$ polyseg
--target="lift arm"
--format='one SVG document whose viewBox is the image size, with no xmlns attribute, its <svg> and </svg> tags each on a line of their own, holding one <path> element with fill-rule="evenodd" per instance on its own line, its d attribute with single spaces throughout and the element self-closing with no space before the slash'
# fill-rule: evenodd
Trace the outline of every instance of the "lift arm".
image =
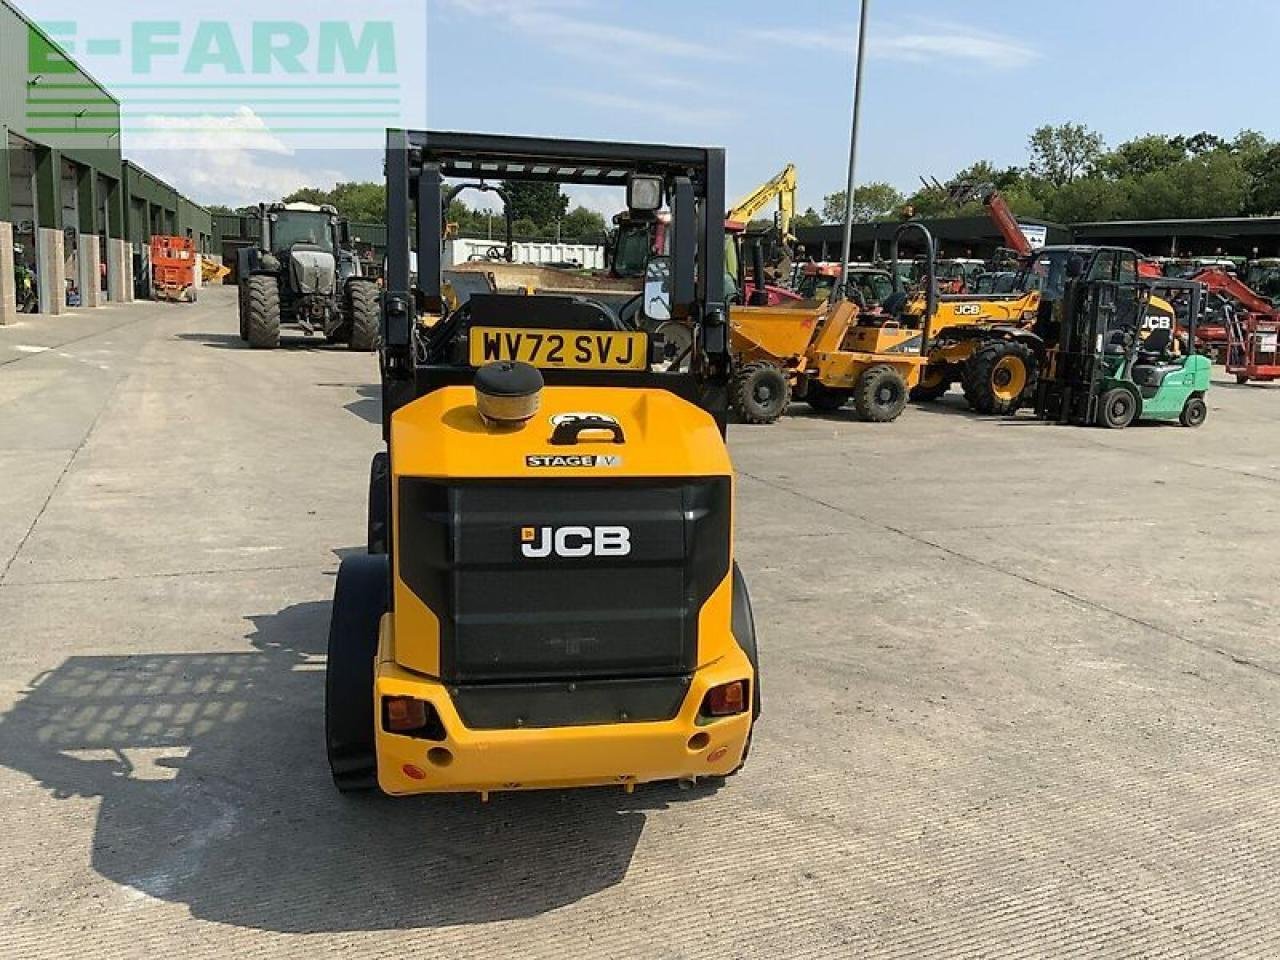
<svg viewBox="0 0 1280 960">
<path fill-rule="evenodd" d="M 1204 284 L 1208 291 L 1229 297 L 1237 301 L 1249 311 L 1274 319 L 1280 319 L 1280 311 L 1268 301 L 1257 294 L 1241 280 L 1217 268 L 1207 268 L 1198 272 L 1188 279 Z"/>
<path fill-rule="evenodd" d="M 776 197 L 779 204 L 779 229 L 785 241 L 789 243 L 793 238 L 791 228 L 795 214 L 797 181 L 795 164 L 788 164 L 783 170 L 737 203 L 726 215 L 726 222 L 745 226 L 754 216 Z"/>
<path fill-rule="evenodd" d="M 1001 194 L 997 190 L 992 190 L 982 199 L 990 217 L 1000 232 L 1006 245 L 1020 257 L 1029 257 L 1032 253 L 1032 247 L 1018 225 L 1016 218 Z"/>
<path fill-rule="evenodd" d="M 1034 251 L 1019 226 L 1016 217 L 999 191 L 990 185 L 983 186 L 970 182 L 959 182 L 948 190 L 950 200 L 958 206 L 975 200 L 981 200 L 987 211 L 990 218 L 999 231 L 1007 248 L 1012 251 L 1020 258 L 1029 257 Z M 941 185 L 934 182 L 941 190 Z M 924 181 L 927 187 L 930 182 Z"/>
</svg>

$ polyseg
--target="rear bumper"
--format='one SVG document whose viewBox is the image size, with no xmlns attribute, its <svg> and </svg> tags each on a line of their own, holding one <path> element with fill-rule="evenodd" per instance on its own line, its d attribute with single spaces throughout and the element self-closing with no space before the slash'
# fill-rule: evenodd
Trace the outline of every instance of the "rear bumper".
<svg viewBox="0 0 1280 960">
<path fill-rule="evenodd" d="M 709 688 L 738 679 L 755 680 L 748 659 L 735 645 L 731 654 L 697 671 L 677 715 L 669 721 L 528 729 L 472 730 L 464 726 L 445 685 L 380 661 L 375 677 L 375 724 L 378 779 L 382 791 L 394 795 L 448 792 L 476 792 L 614 785 L 628 788 L 644 782 L 728 775 L 741 764 L 753 721 L 750 713 L 699 724 L 696 714 Z M 432 703 L 443 723 L 446 738 L 438 742 L 390 734 L 382 728 L 381 705 L 383 696 L 409 696 Z"/>
</svg>

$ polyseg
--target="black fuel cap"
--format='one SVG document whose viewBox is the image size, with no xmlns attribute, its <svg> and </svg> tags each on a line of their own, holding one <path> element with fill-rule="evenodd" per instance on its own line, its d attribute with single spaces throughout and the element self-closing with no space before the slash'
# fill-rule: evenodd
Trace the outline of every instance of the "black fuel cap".
<svg viewBox="0 0 1280 960">
<path fill-rule="evenodd" d="M 503 361 L 488 364 L 477 371 L 474 382 L 478 412 L 485 420 L 497 423 L 520 423 L 528 420 L 536 414 L 540 404 L 540 396 L 545 380 L 538 369 L 523 362 Z"/>
</svg>

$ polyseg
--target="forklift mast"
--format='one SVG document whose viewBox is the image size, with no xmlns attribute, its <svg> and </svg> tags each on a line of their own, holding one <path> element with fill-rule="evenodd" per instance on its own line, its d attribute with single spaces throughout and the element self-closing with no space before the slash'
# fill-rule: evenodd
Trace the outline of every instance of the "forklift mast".
<svg viewBox="0 0 1280 960">
<path fill-rule="evenodd" d="M 1049 364 L 1037 390 L 1036 409 L 1040 417 L 1061 423 L 1093 423 L 1097 419 L 1098 403 L 1107 382 L 1129 379 L 1131 370 L 1146 344 L 1142 336 L 1153 283 L 1149 281 L 1123 282 L 1077 278 L 1068 281 L 1061 304 L 1062 315 L 1055 346 L 1050 349 Z M 1181 292 L 1187 297 L 1185 337 L 1188 351 L 1194 349 L 1196 330 L 1203 307 L 1203 288 L 1200 283 L 1163 278 L 1158 285 L 1169 297 Z M 1167 337 L 1173 337 L 1177 331 L 1168 330 Z"/>
</svg>

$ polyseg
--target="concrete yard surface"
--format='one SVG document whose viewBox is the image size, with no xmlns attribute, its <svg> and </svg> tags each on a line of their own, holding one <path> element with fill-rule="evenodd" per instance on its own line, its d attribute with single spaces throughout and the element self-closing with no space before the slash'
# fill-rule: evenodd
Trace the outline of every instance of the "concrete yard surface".
<svg viewBox="0 0 1280 960">
<path fill-rule="evenodd" d="M 280 351 L 252 352 L 237 339 L 234 290 L 213 288 L 195 305 L 134 304 L 23 322 L 0 330 L 0 957 L 364 958 L 1215 957 L 1280 957 L 1280 745 L 1280 627 L 1275 608 L 1280 535 L 1280 387 L 1216 382 L 1203 429 L 1158 425 L 1113 432 L 969 415 L 958 394 L 880 426 L 795 406 L 779 425 L 730 430 L 739 471 L 736 553 L 750 582 L 760 636 L 765 707 L 747 768 L 723 785 L 536 793 L 401 800 L 339 797 L 324 760 L 322 697 L 329 600 L 339 558 L 364 546 L 368 461 L 381 442 L 375 358 L 289 336 Z"/>
</svg>

